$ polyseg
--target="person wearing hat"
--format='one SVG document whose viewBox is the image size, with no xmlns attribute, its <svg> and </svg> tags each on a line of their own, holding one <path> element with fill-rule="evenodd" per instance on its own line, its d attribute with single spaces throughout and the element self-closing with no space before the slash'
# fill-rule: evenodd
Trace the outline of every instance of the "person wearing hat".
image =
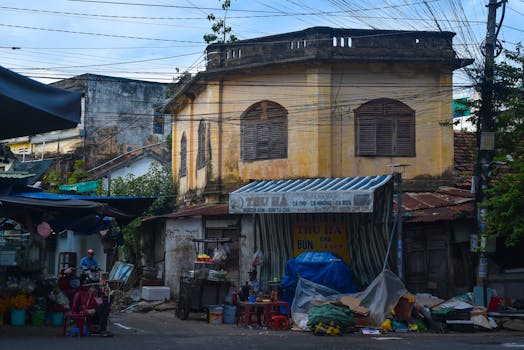
<svg viewBox="0 0 524 350">
<path fill-rule="evenodd" d="M 99 267 L 98 262 L 94 259 L 95 251 L 92 249 L 88 249 L 87 254 L 86 256 L 81 259 L 80 263 L 80 267 L 83 271 L 88 270 L 97 270 Z"/>
</svg>

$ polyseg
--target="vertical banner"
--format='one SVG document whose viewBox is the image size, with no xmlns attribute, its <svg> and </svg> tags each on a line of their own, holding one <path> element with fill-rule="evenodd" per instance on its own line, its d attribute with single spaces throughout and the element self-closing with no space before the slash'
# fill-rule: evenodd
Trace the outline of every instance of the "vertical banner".
<svg viewBox="0 0 524 350">
<path fill-rule="evenodd" d="M 294 256 L 296 257 L 304 252 L 323 251 L 331 252 L 342 258 L 345 262 L 349 264 L 349 250 L 346 225 L 344 223 L 328 222 L 303 222 L 299 223 L 296 223 L 293 228 L 293 246 Z"/>
</svg>

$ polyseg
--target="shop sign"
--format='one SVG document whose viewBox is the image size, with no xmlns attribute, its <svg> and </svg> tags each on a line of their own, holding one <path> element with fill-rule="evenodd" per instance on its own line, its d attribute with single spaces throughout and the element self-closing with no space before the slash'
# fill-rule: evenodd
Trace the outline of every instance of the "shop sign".
<svg viewBox="0 0 524 350">
<path fill-rule="evenodd" d="M 230 213 L 335 213 L 369 213 L 373 211 L 373 191 L 323 191 L 285 192 L 281 193 L 275 192 L 257 192 L 235 193 L 230 193 L 229 210 Z"/>
<path fill-rule="evenodd" d="M 329 222 L 302 222 L 300 223 L 296 223 L 293 228 L 293 242 L 294 256 L 296 257 L 304 252 L 323 251 L 331 252 L 342 258 L 345 262 L 349 264 L 349 253 L 348 236 L 346 226 L 344 223 Z"/>
</svg>

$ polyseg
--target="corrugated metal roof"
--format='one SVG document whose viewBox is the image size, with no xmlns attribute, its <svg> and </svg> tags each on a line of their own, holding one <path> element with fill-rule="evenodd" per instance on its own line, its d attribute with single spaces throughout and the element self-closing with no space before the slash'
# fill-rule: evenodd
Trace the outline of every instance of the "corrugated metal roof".
<svg viewBox="0 0 524 350">
<path fill-rule="evenodd" d="M 0 171 L 0 178 L 20 179 L 27 178 L 34 176 L 34 174 L 31 174 L 27 172 L 9 171 Z"/>
<path fill-rule="evenodd" d="M 462 217 L 469 218 L 473 218 L 474 198 L 470 191 L 456 188 L 442 187 L 435 192 L 411 193 L 402 193 L 403 220 L 406 222 L 430 222 L 452 220 Z"/>
<path fill-rule="evenodd" d="M 160 219 L 172 219 L 181 217 L 200 216 L 210 216 L 225 215 L 229 214 L 228 204 L 208 204 L 204 205 L 184 208 L 169 214 L 146 218 L 141 221 L 146 222 L 154 221 Z"/>
<path fill-rule="evenodd" d="M 328 191 L 346 191 L 369 190 L 373 190 L 385 184 L 392 179 L 392 175 L 375 175 L 377 176 L 357 177 L 331 178 L 297 179 L 283 180 L 260 180 L 254 181 L 247 185 L 231 193 L 238 193 L 261 192 L 269 193 L 292 192 L 304 192 L 313 191 L 317 192 Z"/>
</svg>

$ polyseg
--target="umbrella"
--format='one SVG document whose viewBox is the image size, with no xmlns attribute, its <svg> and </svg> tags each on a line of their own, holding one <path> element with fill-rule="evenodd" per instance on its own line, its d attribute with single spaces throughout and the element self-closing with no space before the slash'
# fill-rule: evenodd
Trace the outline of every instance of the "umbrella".
<svg viewBox="0 0 524 350">
<path fill-rule="evenodd" d="M 2 125 L 0 129 L 0 139 L 4 139 L 22 136 L 27 136 L 57 130 L 75 128 L 80 121 L 81 107 L 81 93 L 66 90 L 38 82 L 0 66 L 0 121 Z"/>
</svg>

